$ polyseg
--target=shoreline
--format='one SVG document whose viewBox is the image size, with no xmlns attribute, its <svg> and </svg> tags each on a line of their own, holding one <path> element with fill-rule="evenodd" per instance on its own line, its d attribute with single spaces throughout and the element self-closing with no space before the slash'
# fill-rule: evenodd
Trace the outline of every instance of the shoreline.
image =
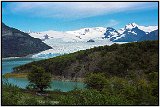
<svg viewBox="0 0 160 107">
<path fill-rule="evenodd" d="M 56 80 L 63 81 L 68 82 L 66 81 L 71 82 L 84 82 L 84 78 L 72 78 L 74 79 L 65 78 L 62 76 L 52 76 L 52 80 Z M 7 73 L 3 74 L 5 78 L 27 78 L 27 74 L 29 73 Z"/>
<path fill-rule="evenodd" d="M 1 59 L 3 60 L 13 59 L 24 58 L 34 58 L 32 56 L 36 54 L 39 54 L 37 53 L 33 54 L 30 54 L 25 56 L 17 57 L 5 57 Z"/>
<path fill-rule="evenodd" d="M 7 58 L 2 58 L 2 60 L 5 60 L 12 59 L 23 58 L 21 57 L 5 57 Z"/>
</svg>

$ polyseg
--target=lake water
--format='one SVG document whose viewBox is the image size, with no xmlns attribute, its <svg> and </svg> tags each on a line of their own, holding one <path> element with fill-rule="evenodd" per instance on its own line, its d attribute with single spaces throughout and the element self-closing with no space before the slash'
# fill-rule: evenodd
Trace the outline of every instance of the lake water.
<svg viewBox="0 0 160 107">
<path fill-rule="evenodd" d="M 2 74 L 3 74 L 7 73 L 12 72 L 14 67 L 28 63 L 34 61 L 40 60 L 40 58 L 12 58 L 10 59 L 2 59 Z"/>
<path fill-rule="evenodd" d="M 11 59 L 3 59 L 2 62 L 2 74 L 3 74 L 7 73 L 12 72 L 14 67 L 28 63 L 33 61 L 42 60 L 39 58 L 15 58 Z M 51 89 L 48 90 L 60 90 L 64 92 L 70 91 L 74 89 L 75 87 L 81 89 L 83 89 L 85 86 L 85 84 L 81 82 L 75 82 L 65 81 L 61 81 L 53 80 L 51 83 Z M 25 88 L 28 84 L 28 80 L 25 78 L 9 78 L 8 81 L 10 83 L 18 86 L 22 88 Z"/>
<path fill-rule="evenodd" d="M 51 83 L 51 88 L 47 89 L 50 90 L 59 90 L 65 92 L 73 90 L 75 88 L 83 89 L 85 85 L 83 83 L 79 82 L 64 81 L 53 80 Z M 26 88 L 26 86 L 27 86 L 29 82 L 28 81 L 26 78 L 9 78 L 8 81 L 10 83 L 18 86 L 22 88 Z"/>
</svg>

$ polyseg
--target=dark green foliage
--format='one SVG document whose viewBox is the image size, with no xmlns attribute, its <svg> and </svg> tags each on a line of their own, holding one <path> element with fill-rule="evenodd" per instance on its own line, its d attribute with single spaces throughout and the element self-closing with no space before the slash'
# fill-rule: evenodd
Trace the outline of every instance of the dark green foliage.
<svg viewBox="0 0 160 107">
<path fill-rule="evenodd" d="M 2 103 L 1 101 L 2 105 L 16 105 L 18 103 L 19 99 L 22 95 L 21 96 L 20 90 L 17 86 L 11 85 L 13 84 L 8 83 L 8 79 L 6 78 L 5 77 L 3 74 L 2 79 L 2 94 L 1 99 L 2 97 Z"/>
<path fill-rule="evenodd" d="M 37 101 L 39 100 L 33 97 L 28 97 L 30 98 L 26 98 L 24 101 L 24 105 L 39 105 L 41 104 Z"/>
<path fill-rule="evenodd" d="M 42 93 L 42 91 L 50 86 L 51 78 L 51 77 L 50 73 L 44 72 L 46 71 L 42 68 L 35 66 L 34 67 L 33 65 L 32 70 L 28 75 L 28 79 L 30 84 L 31 85 L 27 87 L 34 86 L 40 90 L 38 91 L 41 91 Z"/>
<path fill-rule="evenodd" d="M 157 80 L 156 76 L 158 76 L 159 75 L 155 73 L 150 75 L 151 78 L 155 77 L 153 80 L 149 81 L 144 78 L 145 77 L 131 79 L 127 79 L 119 77 L 115 77 L 107 78 L 109 77 L 104 77 L 104 74 L 103 77 L 103 84 L 101 84 L 100 92 L 99 93 L 103 94 L 102 98 L 108 98 L 103 100 L 109 103 L 106 104 L 117 105 L 121 104 L 138 105 L 158 105 L 158 81 L 154 82 L 153 82 L 156 78 Z M 97 89 L 98 83 L 102 80 L 97 81 L 97 83 L 93 82 L 97 80 L 96 77 L 100 78 L 99 74 L 94 74 L 94 77 L 93 74 L 91 74 L 85 78 L 87 79 L 85 80 L 93 80 L 91 81 L 86 81 L 87 86 L 91 86 L 89 87 Z M 91 83 L 92 83 L 96 83 L 92 85 Z M 114 99 L 113 101 L 111 100 Z"/>
<path fill-rule="evenodd" d="M 60 102 L 59 104 L 62 105 L 132 105 L 132 102 L 129 101 L 122 96 L 117 95 L 113 95 L 111 96 L 102 92 L 96 91 L 98 90 L 91 89 L 88 89 L 84 90 L 79 90 L 74 92 L 73 90 L 72 93 L 68 93 L 67 95 L 62 95 L 58 97 L 56 98 L 58 98 Z"/>
<path fill-rule="evenodd" d="M 80 65 L 74 68 L 76 69 L 74 70 L 76 73 L 80 71 L 81 70 L 81 66 Z"/>
<path fill-rule="evenodd" d="M 20 89 L 17 87 L 10 84 L 4 84 L 6 83 L 2 84 L 2 105 L 17 105 L 18 101 L 21 99 L 19 98 L 23 95 L 20 93 Z"/>
<path fill-rule="evenodd" d="M 20 105 L 52 105 L 50 104 L 55 105 L 50 102 L 52 100 L 49 100 L 40 96 L 35 95 L 35 93 L 31 92 L 34 94 L 26 93 L 25 90 L 23 90 L 13 85 L 9 84 L 2 84 L 2 100 L 1 104 L 6 106 L 13 105 L 11 106 Z"/>
<path fill-rule="evenodd" d="M 90 88 L 98 90 L 102 90 L 106 83 L 106 79 L 104 75 L 101 73 L 96 73 L 98 74 L 92 73 L 87 75 L 86 74 L 85 81 L 85 82 L 88 88 Z"/>
</svg>

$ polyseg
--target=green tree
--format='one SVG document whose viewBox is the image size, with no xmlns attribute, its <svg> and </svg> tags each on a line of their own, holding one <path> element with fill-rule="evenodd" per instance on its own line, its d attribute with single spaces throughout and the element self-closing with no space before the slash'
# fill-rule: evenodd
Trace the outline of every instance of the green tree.
<svg viewBox="0 0 160 107">
<path fill-rule="evenodd" d="M 87 83 L 87 88 L 90 88 L 95 89 L 101 91 L 104 87 L 106 83 L 106 79 L 104 74 L 102 73 L 89 73 L 91 74 L 87 74 L 85 80 L 86 85 Z"/>
<path fill-rule="evenodd" d="M 49 87 L 50 87 L 51 78 L 51 74 L 46 72 L 45 71 L 43 68 L 35 66 L 32 66 L 32 70 L 28 75 L 28 79 L 30 84 L 34 84 L 36 88 L 38 88 L 40 92 L 43 92 L 43 90 Z"/>
</svg>

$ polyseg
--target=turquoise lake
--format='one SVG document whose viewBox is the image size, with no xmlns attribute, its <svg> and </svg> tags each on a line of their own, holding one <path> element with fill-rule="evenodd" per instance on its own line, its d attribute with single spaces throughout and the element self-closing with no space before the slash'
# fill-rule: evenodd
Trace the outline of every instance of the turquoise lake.
<svg viewBox="0 0 160 107">
<path fill-rule="evenodd" d="M 3 59 L 2 62 L 2 74 L 3 74 L 7 73 L 12 72 L 14 67 L 28 63 L 33 61 L 42 60 L 39 58 L 15 58 L 11 59 Z M 75 87 L 81 89 L 85 88 L 85 84 L 81 82 L 75 82 L 67 81 L 63 81 L 53 80 L 51 83 L 51 88 L 47 90 L 59 90 L 65 92 L 73 90 Z M 28 80 L 25 78 L 9 78 L 8 81 L 10 83 L 19 86 L 17 87 L 25 88 L 28 84 Z"/>
</svg>

